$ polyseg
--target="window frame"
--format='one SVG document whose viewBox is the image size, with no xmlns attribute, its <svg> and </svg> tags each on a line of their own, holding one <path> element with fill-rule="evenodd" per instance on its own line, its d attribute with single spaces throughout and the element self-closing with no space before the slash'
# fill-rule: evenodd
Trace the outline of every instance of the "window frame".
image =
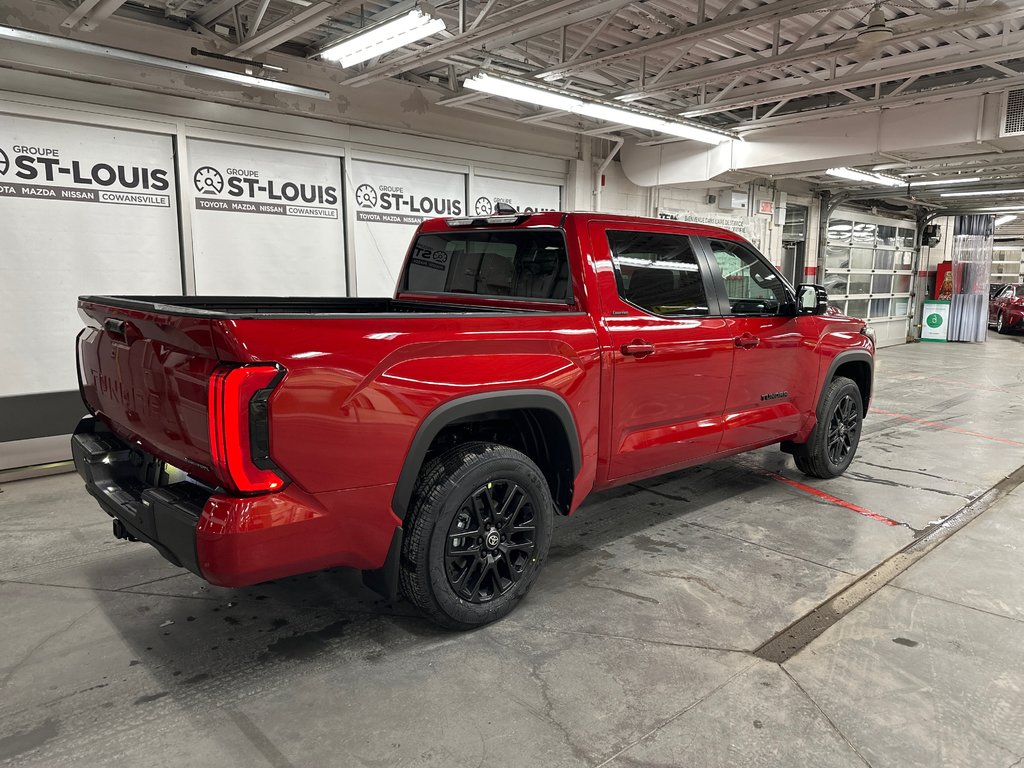
<svg viewBox="0 0 1024 768">
<path fill-rule="evenodd" d="M 575 276 L 566 231 L 561 227 L 535 227 L 531 228 L 495 227 L 483 228 L 449 229 L 426 232 L 417 231 L 409 246 L 397 284 L 397 293 L 429 297 L 454 297 L 464 301 L 511 302 L 520 302 L 563 307 L 577 307 Z M 440 235 L 503 234 L 526 231 L 530 232 L 547 231 L 558 233 L 561 238 L 568 267 L 568 297 L 564 299 L 541 297 L 524 297 L 444 291 L 431 291 L 413 290 L 408 287 L 408 274 L 411 267 L 416 244 L 420 237 Z"/>
<path fill-rule="evenodd" d="M 674 320 L 682 319 L 699 320 L 714 317 L 722 317 L 720 299 L 705 253 L 694 235 L 669 228 L 620 225 L 616 223 L 602 228 L 602 232 L 614 273 L 617 297 L 620 302 L 647 316 L 661 319 Z M 609 237 L 611 233 L 662 235 L 688 239 L 691 251 L 697 264 L 709 311 L 704 314 L 659 314 L 633 303 L 624 294 L 624 283 L 617 255 Z"/>
<path fill-rule="evenodd" d="M 695 238 L 703 251 L 704 261 L 708 263 L 722 313 L 720 317 L 738 318 L 749 317 L 796 317 L 796 292 L 794 287 L 785 277 L 761 252 L 746 240 L 727 238 L 713 238 L 702 235 Z M 711 239 L 720 239 L 735 243 L 745 248 L 772 273 L 778 278 L 786 295 L 786 301 L 780 303 L 779 311 L 762 313 L 733 313 L 729 302 L 727 285 L 711 246 Z"/>
</svg>

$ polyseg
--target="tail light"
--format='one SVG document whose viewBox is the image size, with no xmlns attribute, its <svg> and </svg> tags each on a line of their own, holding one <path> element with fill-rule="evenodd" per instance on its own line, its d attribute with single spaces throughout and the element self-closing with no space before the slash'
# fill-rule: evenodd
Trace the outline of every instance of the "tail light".
<svg viewBox="0 0 1024 768">
<path fill-rule="evenodd" d="M 211 454 L 217 474 L 224 486 L 230 490 L 242 493 L 260 493 L 281 490 L 288 480 L 270 459 L 269 412 L 269 398 L 274 388 L 284 376 L 284 370 L 276 365 L 261 364 L 249 366 L 217 368 L 209 382 L 208 411 Z"/>
</svg>

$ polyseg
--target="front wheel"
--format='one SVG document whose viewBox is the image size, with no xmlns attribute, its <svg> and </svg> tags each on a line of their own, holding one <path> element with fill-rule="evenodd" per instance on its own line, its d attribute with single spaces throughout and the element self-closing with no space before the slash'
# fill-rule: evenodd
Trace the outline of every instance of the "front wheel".
<svg viewBox="0 0 1024 768">
<path fill-rule="evenodd" d="M 997 316 L 996 325 L 996 329 L 997 333 L 1002 334 L 1008 334 L 1008 328 L 1005 322 L 1003 313 L 1001 311 Z"/>
<path fill-rule="evenodd" d="M 805 474 L 826 479 L 841 475 L 850 466 L 858 445 L 862 427 L 863 407 L 860 391 L 855 382 L 845 377 L 837 377 L 832 380 L 823 399 L 817 415 L 817 423 L 808 441 L 795 449 L 794 458 L 798 469 Z"/>
<path fill-rule="evenodd" d="M 503 617 L 511 611 L 532 586 L 548 552 L 552 531 L 553 505 L 548 484 L 536 464 L 519 451 L 498 444 L 478 442 L 456 447 L 424 465 L 405 527 L 400 579 L 403 594 L 435 622 L 450 629 L 470 629 Z"/>
</svg>

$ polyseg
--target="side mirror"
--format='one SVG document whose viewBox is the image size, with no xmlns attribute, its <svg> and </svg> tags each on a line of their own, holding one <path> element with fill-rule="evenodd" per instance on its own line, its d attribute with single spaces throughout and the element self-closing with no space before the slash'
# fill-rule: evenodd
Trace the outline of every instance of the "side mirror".
<svg viewBox="0 0 1024 768">
<path fill-rule="evenodd" d="M 828 295 L 824 286 L 815 284 L 800 284 L 797 288 L 797 315 L 820 315 L 825 314 L 828 308 Z"/>
</svg>

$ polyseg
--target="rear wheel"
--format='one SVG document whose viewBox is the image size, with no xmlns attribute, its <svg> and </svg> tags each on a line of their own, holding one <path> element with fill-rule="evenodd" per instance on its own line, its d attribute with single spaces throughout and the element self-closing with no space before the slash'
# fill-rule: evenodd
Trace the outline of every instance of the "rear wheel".
<svg viewBox="0 0 1024 768">
<path fill-rule="evenodd" d="M 848 467 L 852 461 L 858 445 L 862 427 L 863 407 L 860 391 L 855 382 L 845 377 L 835 377 L 829 385 L 817 414 L 817 423 L 807 443 L 797 447 L 793 455 L 798 469 L 805 474 L 821 478 L 831 478 L 841 475 Z"/>
<path fill-rule="evenodd" d="M 435 622 L 451 629 L 468 629 L 494 621 L 510 612 L 531 587 L 548 552 L 552 529 L 553 506 L 547 482 L 538 467 L 525 454 L 505 446 L 481 442 L 461 445 L 425 464 L 405 526 L 400 583 L 405 596 Z"/>
</svg>

